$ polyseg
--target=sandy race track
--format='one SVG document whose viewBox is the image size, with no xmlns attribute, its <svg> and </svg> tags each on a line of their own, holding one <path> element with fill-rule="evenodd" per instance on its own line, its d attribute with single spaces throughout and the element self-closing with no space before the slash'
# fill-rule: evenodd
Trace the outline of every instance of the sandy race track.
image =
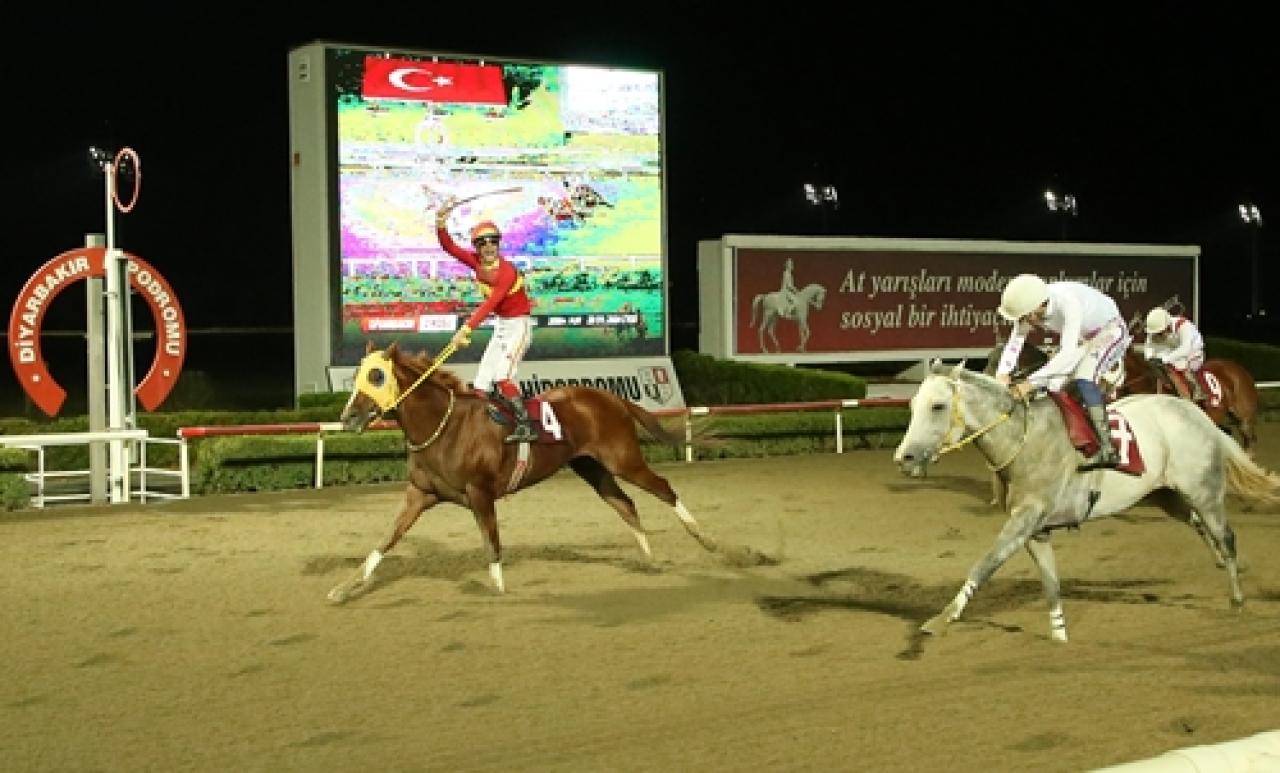
<svg viewBox="0 0 1280 773">
<path fill-rule="evenodd" d="M 1244 612 L 1229 610 L 1227 579 L 1194 532 L 1146 507 L 1055 536 L 1071 643 L 1053 644 L 1036 574 L 1025 552 L 1014 555 L 946 636 L 921 640 L 914 630 L 949 600 L 1004 520 L 989 508 L 985 468 L 971 449 L 949 457 L 925 482 L 901 478 L 885 449 L 847 454 L 661 465 L 660 469 L 709 531 L 731 548 L 747 546 L 778 560 L 753 566 L 708 554 L 687 536 L 668 508 L 632 488 L 656 556 L 653 567 L 642 562 L 629 532 L 608 506 L 568 472 L 500 504 L 508 593 L 492 592 L 471 514 L 450 505 L 430 511 L 379 569 L 380 585 L 342 607 L 326 603 L 326 591 L 354 570 L 390 524 L 399 485 L 223 497 L 144 507 L 70 508 L 0 517 L 0 576 L 4 625 L 0 643 L 0 757 L 6 770 L 681 771 L 1080 771 L 1280 727 L 1280 512 L 1232 512 L 1247 564 Z M 1260 461 L 1280 470 L 1280 425 L 1263 425 Z"/>
</svg>

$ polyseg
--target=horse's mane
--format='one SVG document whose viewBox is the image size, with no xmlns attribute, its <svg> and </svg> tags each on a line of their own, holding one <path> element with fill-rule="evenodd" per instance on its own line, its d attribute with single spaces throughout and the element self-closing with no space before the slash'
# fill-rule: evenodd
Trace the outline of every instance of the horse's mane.
<svg viewBox="0 0 1280 773">
<path fill-rule="evenodd" d="M 991 375 L 981 372 L 968 369 L 963 361 L 956 365 L 948 365 L 936 359 L 930 366 L 930 373 L 948 378 L 957 378 L 988 387 L 1004 388 L 1002 383 Z"/>
<path fill-rule="evenodd" d="M 413 354 L 406 354 L 393 345 L 385 351 L 397 365 L 409 371 L 414 379 L 418 377 L 435 362 L 427 350 L 421 350 Z M 451 371 L 440 367 L 430 376 L 429 380 L 461 397 L 470 394 L 461 379 Z"/>
</svg>

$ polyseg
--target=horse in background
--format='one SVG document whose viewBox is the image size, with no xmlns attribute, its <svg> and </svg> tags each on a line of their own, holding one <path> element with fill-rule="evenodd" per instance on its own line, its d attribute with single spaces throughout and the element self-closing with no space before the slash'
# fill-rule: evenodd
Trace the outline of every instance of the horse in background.
<svg viewBox="0 0 1280 773">
<path fill-rule="evenodd" d="M 774 351 L 780 352 L 781 348 L 776 335 L 775 327 L 779 319 L 791 319 L 797 321 L 799 333 L 799 344 L 796 351 L 804 352 L 810 335 L 808 317 L 810 308 L 821 310 L 825 302 L 826 288 L 818 283 L 812 283 L 795 292 L 796 302 L 793 310 L 785 310 L 785 300 L 781 291 L 776 291 L 757 294 L 753 299 L 750 326 L 757 327 L 757 320 L 760 351 L 766 353 L 770 351 L 765 342 L 766 333 L 773 343 Z"/>
<path fill-rule="evenodd" d="M 1060 409 L 1052 400 L 1019 401 L 998 380 L 957 366 L 949 368 L 936 361 L 911 402 L 910 424 L 893 458 L 903 472 L 918 477 L 942 454 L 973 443 L 1006 488 L 1008 518 L 989 552 L 973 565 L 961 589 L 941 613 L 922 624 L 925 633 L 941 633 L 959 617 L 975 593 L 1019 548 L 1026 548 L 1039 572 L 1054 641 L 1068 641 L 1051 535 L 1053 528 L 1082 526 L 1085 522 L 1125 511 L 1142 500 L 1195 527 L 1228 574 L 1232 607 L 1242 607 L 1244 599 L 1238 575 L 1236 538 L 1228 520 L 1224 498 L 1228 491 L 1265 506 L 1280 506 L 1280 478 L 1258 466 L 1229 435 L 1219 431 L 1202 411 L 1187 401 L 1167 395 L 1137 395 L 1109 406 L 1120 423 L 1121 457 L 1129 471 L 1098 470 L 1085 474 L 1077 473 L 1078 452 L 1069 438 Z"/>
<path fill-rule="evenodd" d="M 1259 408 L 1259 396 L 1255 381 L 1247 370 L 1232 360 L 1222 358 L 1206 359 L 1201 369 L 1206 383 L 1206 400 L 1200 406 L 1219 428 L 1234 435 L 1244 450 L 1252 456 L 1257 443 L 1257 423 Z M 1168 393 L 1186 398 L 1182 387 L 1174 382 L 1166 368 L 1154 366 L 1146 361 L 1136 348 L 1131 347 L 1125 354 L 1125 369 L 1129 376 L 1121 385 L 1119 396 L 1137 394 Z"/>
<path fill-rule="evenodd" d="M 500 498 L 543 481 L 567 465 L 622 517 L 647 560 L 653 556 L 634 504 L 618 483 L 619 478 L 648 492 L 672 508 L 688 533 L 708 551 L 717 550 L 664 477 L 658 475 L 645 463 L 636 427 L 637 423 L 657 440 L 679 446 L 684 437 L 666 429 L 653 413 L 606 390 L 583 386 L 554 387 L 530 402 L 530 415 L 540 419 L 539 440 L 533 443 L 505 444 L 507 429 L 491 416 L 489 400 L 471 391 L 451 372 L 439 369 L 425 354 L 407 355 L 394 343 L 381 352 L 370 345 L 356 373 L 352 393 L 340 418 L 348 431 L 361 432 L 377 417 L 392 411 L 405 436 L 408 453 L 408 484 L 388 536 L 369 555 L 353 577 L 330 590 L 329 599 L 338 604 L 370 588 L 374 570 L 426 510 L 444 501 L 456 504 L 472 511 L 488 553 L 490 575 L 498 593 L 505 590 L 501 561 L 501 546 L 495 504 Z"/>
</svg>

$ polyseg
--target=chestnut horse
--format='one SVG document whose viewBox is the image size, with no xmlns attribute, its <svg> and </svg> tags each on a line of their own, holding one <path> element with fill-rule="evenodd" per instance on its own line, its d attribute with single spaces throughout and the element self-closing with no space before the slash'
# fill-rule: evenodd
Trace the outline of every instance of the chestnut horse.
<svg viewBox="0 0 1280 773">
<path fill-rule="evenodd" d="M 1218 426 L 1229 433 L 1234 433 L 1244 450 L 1252 456 L 1257 440 L 1256 424 L 1259 407 L 1258 391 L 1254 380 L 1249 372 L 1232 360 L 1220 358 L 1207 359 L 1201 369 L 1212 387 L 1216 384 L 1220 399 L 1210 391 L 1207 400 L 1201 407 Z M 1148 393 L 1179 393 L 1165 369 L 1151 367 L 1136 349 L 1130 347 L 1125 356 L 1125 370 L 1127 377 L 1119 391 L 1120 396 Z"/>
<path fill-rule="evenodd" d="M 567 465 L 621 515 L 647 559 L 652 554 L 633 502 L 618 484 L 617 477 L 645 490 L 672 507 L 688 532 L 709 552 L 716 549 L 665 479 L 652 471 L 642 455 L 636 423 L 660 441 L 679 446 L 683 439 L 664 428 L 655 415 L 611 392 L 587 386 L 555 387 L 543 393 L 531 413 L 541 426 L 539 441 L 528 444 L 504 444 L 509 428 L 494 421 L 488 400 L 467 389 L 454 374 L 439 369 L 425 354 L 407 355 L 393 343 L 381 352 L 370 347 L 356 374 L 352 394 L 340 418 L 348 430 L 361 432 L 380 414 L 393 412 L 405 436 L 408 453 L 408 485 L 388 536 L 372 551 L 354 576 L 330 590 L 329 599 L 338 604 L 369 588 L 375 568 L 425 510 L 441 502 L 451 502 L 472 510 L 488 553 L 490 574 L 498 592 L 504 592 L 496 501 L 506 495 L 537 484 Z"/>
</svg>

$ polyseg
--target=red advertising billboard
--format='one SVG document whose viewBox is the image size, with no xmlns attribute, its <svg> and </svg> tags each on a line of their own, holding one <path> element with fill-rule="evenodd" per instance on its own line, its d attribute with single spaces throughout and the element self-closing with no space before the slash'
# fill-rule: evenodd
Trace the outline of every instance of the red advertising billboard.
<svg viewBox="0 0 1280 773">
<path fill-rule="evenodd" d="M 789 244 L 783 237 L 726 237 L 725 242 L 701 252 L 700 265 L 719 260 L 721 272 L 703 271 L 704 277 L 720 286 L 703 292 L 702 302 L 721 300 L 721 353 L 707 351 L 718 325 L 703 339 L 703 352 L 736 358 L 797 362 L 807 361 L 913 359 L 923 356 L 986 353 L 1004 322 L 996 312 L 1001 290 L 1014 275 L 1033 272 L 1050 281 L 1073 280 L 1093 285 L 1115 299 L 1127 321 L 1143 317 L 1151 307 L 1168 303 L 1195 317 L 1197 247 L 862 239 L 792 239 Z"/>
</svg>

